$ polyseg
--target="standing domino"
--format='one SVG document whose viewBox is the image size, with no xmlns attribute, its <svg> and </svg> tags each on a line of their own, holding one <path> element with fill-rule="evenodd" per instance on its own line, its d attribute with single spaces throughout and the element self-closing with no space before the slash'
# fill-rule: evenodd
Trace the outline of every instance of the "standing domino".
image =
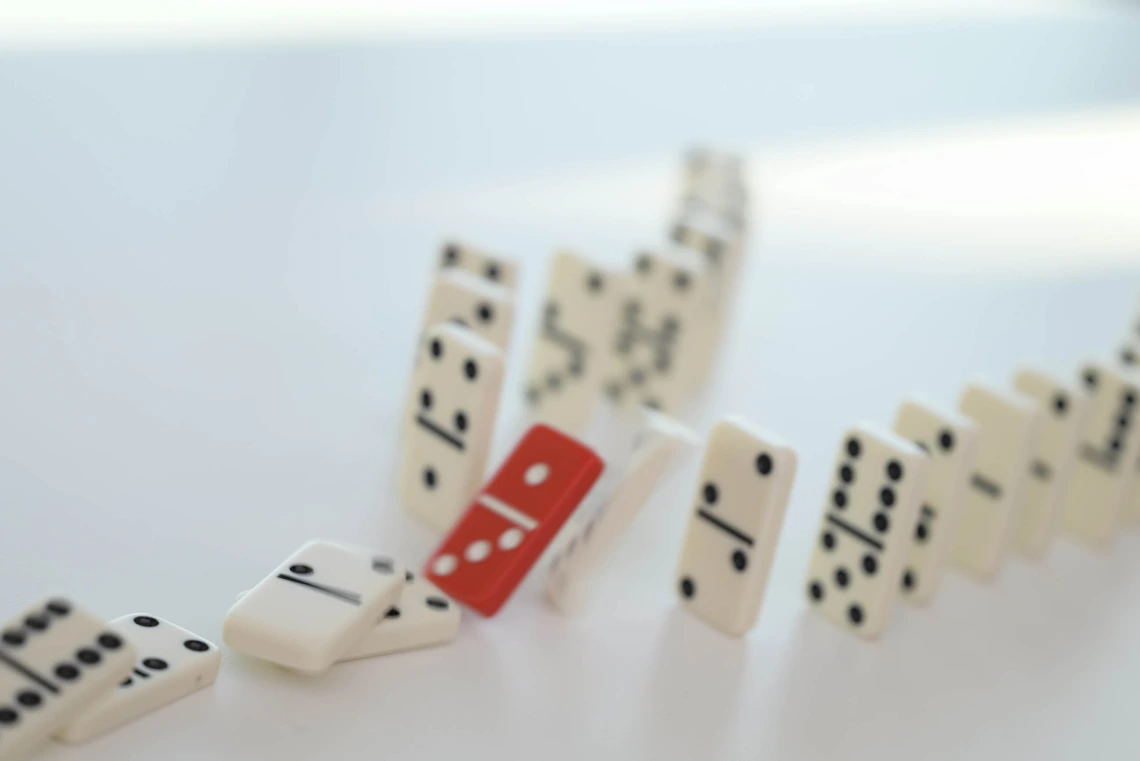
<svg viewBox="0 0 1140 761">
<path fill-rule="evenodd" d="M 1019 550 L 1032 557 L 1042 556 L 1053 538 L 1077 457 L 1077 444 L 1085 423 L 1089 399 L 1082 391 L 1062 383 L 1039 371 L 1023 369 L 1015 376 L 1014 387 L 1019 393 L 1037 402 L 1042 414 L 1041 430 L 1036 442 L 1020 507 L 1015 508 L 1016 520 L 1014 539 Z"/>
<path fill-rule="evenodd" d="M 958 516 L 965 494 L 966 482 L 973 470 L 977 444 L 977 428 L 971 421 L 956 413 L 941 409 L 925 401 L 912 399 L 902 402 L 895 419 L 894 432 L 906 439 L 912 441 L 930 456 L 927 482 L 922 495 L 918 518 L 901 581 L 903 597 L 918 603 L 927 603 L 937 590 L 952 546 Z"/>
<path fill-rule="evenodd" d="M 1140 437 L 1134 435 L 1137 399 L 1140 394 L 1140 376 L 1133 370 L 1113 367 L 1107 363 L 1089 362 L 1082 367 L 1080 374 L 1084 388 L 1090 397 L 1088 420 L 1079 441 L 1076 461 L 1062 511 L 1064 526 L 1068 533 L 1094 545 L 1103 545 L 1111 539 L 1119 524 L 1126 504 L 1130 503 L 1140 449 Z"/>
<path fill-rule="evenodd" d="M 405 570 L 390 558 L 320 540 L 314 540 L 305 544 L 233 606 L 224 620 L 223 639 L 231 648 L 309 674 L 321 673 L 360 639 L 374 622 L 396 603 L 404 584 Z"/>
<path fill-rule="evenodd" d="M 143 614 L 132 614 L 111 622 L 112 627 L 137 645 L 141 657 L 131 674 L 114 690 L 91 705 L 54 736 L 68 743 L 82 743 L 214 683 L 220 664 L 220 654 L 216 646 L 192 633 L 160 618 Z"/>
<path fill-rule="evenodd" d="M 829 620 L 866 638 L 877 637 L 884 627 L 900 588 L 899 580 L 908 553 L 930 460 L 919 448 L 897 435 L 862 423 L 846 431 L 835 465 L 835 480 L 824 511 L 819 543 L 811 560 L 807 588 L 808 600 Z"/>
<path fill-rule="evenodd" d="M 624 294 L 620 318 L 613 344 L 613 359 L 606 388 L 611 398 L 630 411 L 640 405 L 671 413 L 681 406 L 703 368 L 695 367 L 694 357 L 702 353 L 702 340 L 707 337 L 708 305 L 708 281 L 694 254 L 690 257 L 643 254 L 637 258 L 630 286 Z"/>
<path fill-rule="evenodd" d="M 618 320 L 622 279 L 571 253 L 561 252 L 555 256 L 550 275 L 540 330 L 534 345 L 527 375 L 526 399 L 538 419 L 570 432 L 579 431 L 591 421 L 601 394 L 609 353 L 607 343 Z"/>
<path fill-rule="evenodd" d="M 512 291 L 517 287 L 518 269 L 516 262 L 504 257 L 496 257 L 472 247 L 463 245 L 449 240 L 443 244 L 439 267 L 443 270 L 454 269 L 470 273 L 493 283 L 501 285 Z"/>
<path fill-rule="evenodd" d="M 410 388 L 403 431 L 400 500 L 407 510 L 438 530 L 447 531 L 481 484 L 494 428 L 503 375 L 503 354 L 487 341 L 456 325 L 437 325 L 427 329 Z"/>
<path fill-rule="evenodd" d="M 425 574 L 448 595 L 486 616 L 492 616 L 505 603 L 599 477 L 604 465 L 598 456 L 583 444 L 541 423 L 531 428 L 442 542 L 425 566 Z"/>
<path fill-rule="evenodd" d="M 760 612 L 769 573 L 797 465 L 796 453 L 781 438 L 738 419 L 731 418 L 718 422 L 710 433 L 693 500 L 694 510 L 690 517 L 677 572 L 677 590 L 687 610 L 730 636 L 741 636 L 754 626 Z"/>
<path fill-rule="evenodd" d="M 454 323 L 465 326 L 489 341 L 505 353 L 509 348 L 514 316 L 514 305 L 513 294 L 505 288 L 485 281 L 469 273 L 461 271 L 444 271 L 437 276 L 433 284 L 422 324 L 425 329 L 438 323 Z"/>
<path fill-rule="evenodd" d="M 587 595 L 590 581 L 596 576 L 604 562 L 645 503 L 653 493 L 681 450 L 687 445 L 695 442 L 696 437 L 687 427 L 661 414 L 647 413 L 647 421 L 639 443 L 635 446 L 630 463 L 621 476 L 620 482 L 608 497 L 604 505 L 591 516 L 552 559 L 546 582 L 546 598 L 559 610 L 569 613 L 581 608 Z"/>
<path fill-rule="evenodd" d="M 0 640 L 0 759 L 12 759 L 36 746 L 129 674 L 137 656 L 136 647 L 119 633 L 67 600 L 57 598 L 37 605 L 4 625 Z"/>
<path fill-rule="evenodd" d="M 958 566 L 980 578 L 991 578 L 998 569 L 1012 532 L 1015 510 L 1021 503 L 1021 495 L 1026 482 L 1034 443 L 1040 426 L 1040 416 L 1035 403 L 1022 397 L 1000 391 L 979 382 L 967 386 L 960 399 L 959 410 L 978 425 L 979 439 L 975 470 L 970 477 L 957 528 L 952 556 Z"/>
</svg>

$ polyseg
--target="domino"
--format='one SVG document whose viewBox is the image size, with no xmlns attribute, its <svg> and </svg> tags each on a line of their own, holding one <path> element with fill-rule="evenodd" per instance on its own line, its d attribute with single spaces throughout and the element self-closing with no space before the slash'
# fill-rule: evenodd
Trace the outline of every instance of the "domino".
<svg viewBox="0 0 1140 761">
<path fill-rule="evenodd" d="M 494 256 L 486 252 L 452 241 L 448 241 L 443 244 L 440 259 L 440 270 L 452 269 L 467 272 L 513 291 L 517 287 L 518 277 L 518 265 L 511 259 L 499 256 Z"/>
<path fill-rule="evenodd" d="M 502 351 L 461 326 L 445 324 L 431 327 L 426 331 L 410 388 L 403 431 L 399 495 L 404 508 L 436 530 L 447 531 L 479 488 L 483 478 L 496 418 L 504 368 Z"/>
<path fill-rule="evenodd" d="M 825 504 L 819 543 L 810 561 L 807 595 L 811 605 L 830 621 L 864 638 L 876 638 L 885 626 L 900 588 L 899 582 L 917 520 L 918 505 L 925 488 L 930 459 L 916 446 L 896 434 L 862 423 L 846 431 L 836 460 L 833 487 Z"/>
<path fill-rule="evenodd" d="M 689 211 L 704 210 L 714 212 L 730 224 L 739 233 L 746 227 L 747 192 L 744 180 L 744 166 L 741 157 L 715 153 L 702 149 L 689 154 L 687 159 L 682 183 L 683 189 L 683 208 Z"/>
<path fill-rule="evenodd" d="M 603 506 L 595 511 L 552 558 L 546 580 L 545 593 L 547 600 L 562 613 L 573 613 L 582 609 L 588 596 L 590 584 L 599 574 L 604 563 L 681 452 L 696 442 L 695 434 L 684 425 L 663 415 L 647 411 L 645 427 L 617 486 L 609 493 Z"/>
<path fill-rule="evenodd" d="M 323 672 L 365 634 L 370 625 L 395 604 L 404 585 L 405 570 L 389 557 L 320 540 L 313 540 L 302 546 L 231 608 L 224 621 L 223 641 L 235 650 L 308 674 Z"/>
<path fill-rule="evenodd" d="M 741 235 L 725 215 L 689 205 L 678 215 L 670 232 L 670 241 L 697 253 L 702 257 L 709 271 L 724 276 L 731 276 L 737 272 L 743 240 Z M 736 215 L 730 215 L 735 221 Z"/>
<path fill-rule="evenodd" d="M 337 662 L 342 662 L 437 646 L 451 642 L 457 635 L 461 618 L 460 607 L 427 580 L 408 571 L 404 574 L 406 581 L 397 603 L 386 611 L 374 624 Z M 238 599 L 244 597 L 248 592 L 238 594 Z"/>
<path fill-rule="evenodd" d="M 426 563 L 424 574 L 446 594 L 485 616 L 493 616 L 509 598 L 602 473 L 602 459 L 580 442 L 541 423 L 529 430 Z"/>
<path fill-rule="evenodd" d="M 592 420 L 602 393 L 602 384 L 609 358 L 607 343 L 618 320 L 623 279 L 572 253 L 560 252 L 554 258 L 548 282 L 541 326 L 533 348 L 526 382 L 526 400 L 536 420 L 548 423 L 568 432 L 579 432 Z"/>
<path fill-rule="evenodd" d="M 706 290 L 702 317 L 697 324 L 703 334 L 694 343 L 694 351 L 686 361 L 686 367 L 691 369 L 691 390 L 695 390 L 704 383 L 713 370 L 723 331 L 723 326 L 733 303 L 744 244 L 743 235 L 728 229 L 718 213 L 688 210 L 678 218 L 671 232 L 671 239 L 676 245 L 700 255 L 708 283 Z"/>
<path fill-rule="evenodd" d="M 460 607 L 437 587 L 424 577 L 408 572 L 403 590 L 396 605 L 388 609 L 366 634 L 339 658 L 339 662 L 372 657 L 447 644 L 456 638 L 461 620 Z"/>
<path fill-rule="evenodd" d="M 54 598 L 30 608 L 4 625 L 0 638 L 0 759 L 14 758 L 37 746 L 130 673 L 137 656 L 136 647 L 120 633 L 66 599 Z"/>
<path fill-rule="evenodd" d="M 709 283 L 695 256 L 691 258 L 643 253 L 636 260 L 634 273 L 624 298 L 618 324 L 606 392 L 620 409 L 631 410 L 644 406 L 667 413 L 673 413 L 680 407 L 704 368 L 696 367 L 695 358 L 702 355 L 702 340 L 707 340 L 708 328 Z"/>
<path fill-rule="evenodd" d="M 514 318 L 514 302 L 513 293 L 505 288 L 485 281 L 467 272 L 446 270 L 439 274 L 433 283 L 422 325 L 426 328 L 439 323 L 455 323 L 468 328 L 489 341 L 505 353 L 509 348 Z"/>
<path fill-rule="evenodd" d="M 53 736 L 58 740 L 72 744 L 85 742 L 189 695 L 214 683 L 220 664 L 220 652 L 214 644 L 166 620 L 146 614 L 133 614 L 112 621 L 110 627 L 135 644 L 141 656 L 130 674 L 113 690 L 96 701 Z"/>
<path fill-rule="evenodd" d="M 718 151 L 702 146 L 696 146 L 686 153 L 684 167 L 684 183 L 689 184 L 696 182 L 705 182 L 721 186 L 744 186 L 745 164 L 741 156 L 725 152 Z"/>
<path fill-rule="evenodd" d="M 1132 370 L 1114 367 L 1105 362 L 1089 361 L 1079 370 L 1082 386 L 1090 398 L 1087 423 L 1079 439 L 1076 459 L 1062 510 L 1063 525 L 1067 533 L 1090 544 L 1105 546 L 1113 536 L 1120 522 L 1126 503 L 1131 506 L 1140 450 L 1140 438 L 1134 434 L 1137 396 L 1140 392 L 1140 374 Z"/>
<path fill-rule="evenodd" d="M 1020 504 L 1040 423 L 1040 415 L 1034 402 L 1018 395 L 1003 392 L 979 382 L 967 386 L 960 398 L 958 410 L 978 426 L 978 445 L 974 471 L 970 475 L 955 534 L 952 557 L 958 567 L 982 579 L 991 578 L 999 568 L 1003 554 L 1011 538 L 1015 510 Z"/>
<path fill-rule="evenodd" d="M 957 516 L 964 498 L 967 479 L 973 470 L 977 444 L 977 429 L 974 423 L 960 414 L 940 408 L 923 399 L 913 398 L 904 401 L 899 407 L 893 427 L 895 433 L 919 447 L 929 456 L 928 478 L 921 494 L 917 522 L 911 537 L 901 579 L 902 598 L 924 605 L 934 596 L 941 582 L 953 542 Z"/>
<path fill-rule="evenodd" d="M 739 638 L 752 628 L 759 616 L 771 565 L 797 467 L 796 453 L 783 439 L 737 418 L 718 421 L 710 433 L 692 502 L 693 506 L 676 575 L 678 594 L 686 610 L 725 633 Z"/>
<path fill-rule="evenodd" d="M 1034 369 L 1023 369 L 1016 374 L 1013 385 L 1016 391 L 1038 403 L 1042 419 L 1040 433 L 1035 443 L 1021 504 L 1015 511 L 1014 541 L 1018 550 L 1031 557 L 1042 557 L 1055 535 L 1060 514 L 1077 458 L 1077 444 L 1086 420 L 1089 399 L 1081 390 Z"/>
</svg>

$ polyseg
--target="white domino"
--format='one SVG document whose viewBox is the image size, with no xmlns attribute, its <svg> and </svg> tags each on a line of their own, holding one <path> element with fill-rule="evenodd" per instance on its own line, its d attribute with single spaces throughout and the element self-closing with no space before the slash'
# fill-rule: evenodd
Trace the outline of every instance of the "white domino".
<svg viewBox="0 0 1140 761">
<path fill-rule="evenodd" d="M 220 652 L 214 644 L 166 620 L 146 614 L 134 614 L 111 621 L 111 627 L 138 646 L 139 657 L 132 672 L 113 690 L 96 701 L 55 734 L 55 738 L 65 743 L 82 743 L 189 695 L 214 683 L 220 664 Z"/>
<path fill-rule="evenodd" d="M 484 339 L 457 325 L 435 325 L 426 331 L 413 375 L 403 424 L 402 457 L 399 495 L 405 509 L 439 531 L 446 531 L 463 511 L 482 484 L 500 397 L 504 365 L 502 352 Z"/>
<path fill-rule="evenodd" d="M 1092 361 L 1084 364 L 1080 371 L 1081 384 L 1090 398 L 1088 417 L 1077 447 L 1077 456 L 1062 510 L 1064 527 L 1067 533 L 1094 545 L 1104 545 L 1112 538 L 1121 522 L 1124 510 L 1133 503 L 1140 447 L 1140 436 L 1136 436 L 1137 401 L 1140 394 L 1140 372 L 1105 362 Z"/>
<path fill-rule="evenodd" d="M 685 609 L 728 635 L 741 636 L 754 626 L 760 612 L 771 565 L 797 467 L 797 458 L 793 449 L 780 437 L 734 417 L 717 422 L 710 433 L 691 505 L 691 513 L 676 574 L 676 588 Z"/>
<path fill-rule="evenodd" d="M 997 572 L 1011 538 L 1016 508 L 1020 505 L 1029 470 L 1034 444 L 1040 428 L 1041 416 L 1034 401 L 1013 393 L 1002 391 L 981 383 L 972 383 L 966 387 L 959 400 L 959 411 L 978 425 L 979 438 L 974 470 L 970 475 L 956 530 L 952 556 L 957 566 L 979 578 L 990 578 Z"/>
<path fill-rule="evenodd" d="M 612 345 L 613 355 L 605 390 L 622 409 L 631 410 L 643 406 L 673 414 L 681 407 L 704 369 L 696 361 L 704 352 L 712 315 L 709 310 L 709 280 L 698 257 L 691 252 L 674 252 L 670 254 L 643 253 L 637 257 L 629 286 L 625 291 L 618 325 Z"/>
<path fill-rule="evenodd" d="M 670 235 L 672 241 L 701 255 L 710 271 L 728 279 L 737 273 L 743 241 L 742 235 L 731 227 L 731 223 L 719 216 L 716 212 L 705 209 L 683 209 L 674 222 Z M 726 288 L 732 283 L 725 283 Z"/>
<path fill-rule="evenodd" d="M 868 424 L 860 424 L 845 432 L 834 467 L 832 485 L 825 504 L 818 542 L 809 566 L 807 592 L 809 603 L 835 624 L 868 639 L 878 636 L 885 626 L 899 592 L 903 567 L 908 555 L 929 468 L 929 458 L 918 447 L 902 437 Z"/>
<path fill-rule="evenodd" d="M 512 292 L 501 286 L 490 283 L 465 271 L 445 270 L 438 275 L 433 282 L 422 324 L 425 329 L 438 323 L 454 323 L 469 328 L 492 343 L 506 354 L 509 348 L 514 319 L 514 297 Z"/>
<path fill-rule="evenodd" d="M 921 399 L 908 399 L 901 404 L 895 419 L 894 431 L 926 452 L 930 459 L 928 475 L 901 580 L 901 590 L 903 598 L 916 603 L 926 603 L 932 598 L 940 584 L 953 542 L 957 518 L 964 497 L 967 480 L 973 471 L 977 444 L 977 428 L 973 422 L 961 415 Z"/>
<path fill-rule="evenodd" d="M 58 598 L 36 605 L 4 624 L 0 638 L 0 759 L 13 759 L 38 745 L 90 704 L 115 687 L 133 668 L 137 655 L 135 646 L 120 633 L 67 600 Z"/>
<path fill-rule="evenodd" d="M 1077 445 L 1087 418 L 1089 398 L 1083 391 L 1060 381 L 1041 371 L 1029 368 L 1018 371 L 1013 384 L 1016 391 L 1038 403 L 1042 418 L 1040 432 L 1035 443 L 1021 504 L 1015 511 L 1014 541 L 1017 548 L 1029 557 L 1040 557 L 1046 552 L 1054 537 L 1077 458 Z"/>
<path fill-rule="evenodd" d="M 500 285 L 512 291 L 516 289 L 518 280 L 518 266 L 513 260 L 506 257 L 493 255 L 479 249 L 453 241 L 448 241 L 443 244 L 440 259 L 440 269 L 464 271 L 495 284 Z"/>
<path fill-rule="evenodd" d="M 301 547 L 233 606 L 225 618 L 223 636 L 225 643 L 236 650 L 304 673 L 319 674 L 349 650 L 378 618 L 396 603 L 404 586 L 406 570 L 390 558 L 362 549 L 347 547 L 321 540 L 313 540 Z"/>
<path fill-rule="evenodd" d="M 456 638 L 461 618 L 460 607 L 426 578 L 409 573 L 400 598 L 339 660 L 344 661 L 371 657 L 446 644 Z"/>
<path fill-rule="evenodd" d="M 550 273 L 540 328 L 535 340 L 527 373 L 526 399 L 536 419 L 572 433 L 586 428 L 594 416 L 602 391 L 602 384 L 610 357 L 609 342 L 617 323 L 625 279 L 571 253 L 561 252 L 555 256 Z"/>
<path fill-rule="evenodd" d="M 337 660 L 341 662 L 442 645 L 452 641 L 457 634 L 461 618 L 460 607 L 427 579 L 407 571 L 406 581 L 397 603 L 386 611 L 363 636 Z M 239 600 L 249 592 L 243 592 L 238 595 Z"/>
<path fill-rule="evenodd" d="M 565 613 L 572 613 L 584 608 L 591 583 L 598 575 L 605 562 L 680 453 L 697 441 L 695 434 L 684 425 L 661 414 L 645 413 L 645 423 L 628 465 L 624 469 L 616 486 L 608 494 L 603 506 L 582 523 L 552 558 L 545 586 L 546 599 L 556 608 Z"/>
</svg>

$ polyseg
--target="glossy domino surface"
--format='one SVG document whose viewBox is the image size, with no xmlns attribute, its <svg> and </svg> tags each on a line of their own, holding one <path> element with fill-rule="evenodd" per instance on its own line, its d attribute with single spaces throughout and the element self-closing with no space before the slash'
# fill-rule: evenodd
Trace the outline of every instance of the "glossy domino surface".
<svg viewBox="0 0 1140 761">
<path fill-rule="evenodd" d="M 760 612 L 770 570 L 797 467 L 797 453 L 781 438 L 737 418 L 719 421 L 711 431 L 691 505 L 691 513 L 676 576 L 676 590 L 687 610 L 727 634 L 740 637 L 754 625 Z"/>
<path fill-rule="evenodd" d="M 56 739 L 69 743 L 82 743 L 213 684 L 217 675 L 221 659 L 219 648 L 207 640 L 166 620 L 148 614 L 136 613 L 111 621 L 111 627 L 136 644 L 140 656 L 130 674 L 114 689 L 90 705 L 55 735 Z"/>
<path fill-rule="evenodd" d="M 0 639 L 0 759 L 12 759 L 33 748 L 124 679 L 133 667 L 137 656 L 136 647 L 121 633 L 64 598 L 54 598 L 32 607 L 4 624 Z"/>
<path fill-rule="evenodd" d="M 447 595 L 486 616 L 494 615 L 511 595 L 599 477 L 604 463 L 593 451 L 576 440 L 548 426 L 540 424 L 529 429 L 500 468 L 474 500 L 425 565 L 424 574 Z"/>
<path fill-rule="evenodd" d="M 405 581 L 405 569 L 389 557 L 358 548 L 349 547 L 322 540 L 314 540 L 304 545 L 277 567 L 233 606 L 225 618 L 223 636 L 225 643 L 238 651 L 306 673 L 320 673 L 347 651 L 398 599 Z"/>
</svg>

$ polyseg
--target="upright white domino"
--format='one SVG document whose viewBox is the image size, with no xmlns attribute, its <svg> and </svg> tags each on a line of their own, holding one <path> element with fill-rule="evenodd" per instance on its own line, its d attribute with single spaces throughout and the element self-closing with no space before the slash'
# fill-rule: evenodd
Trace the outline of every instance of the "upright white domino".
<svg viewBox="0 0 1140 761">
<path fill-rule="evenodd" d="M 411 383 L 403 428 L 400 498 L 404 508 L 437 530 L 448 530 L 481 486 L 495 423 L 503 376 L 503 355 L 495 346 L 462 327 L 444 324 L 431 327 L 426 332 Z"/>
<path fill-rule="evenodd" d="M 901 580 L 902 597 L 913 602 L 926 603 L 931 599 L 939 586 L 953 542 L 957 518 L 964 497 L 967 480 L 973 471 L 977 444 L 977 428 L 972 421 L 952 411 L 942 409 L 926 400 L 908 399 L 901 404 L 895 419 L 894 432 L 914 443 L 930 456 L 928 475 Z"/>
<path fill-rule="evenodd" d="M 518 266 L 513 260 L 506 257 L 493 255 L 470 246 L 451 241 L 443 243 L 440 259 L 440 270 L 456 270 L 468 272 L 489 282 L 501 285 L 512 291 L 517 287 L 518 275 Z"/>
<path fill-rule="evenodd" d="M 1090 361 L 1084 364 L 1080 372 L 1083 387 L 1090 398 L 1088 419 L 1079 441 L 1076 460 L 1062 511 L 1064 527 L 1072 535 L 1094 545 L 1105 545 L 1112 537 L 1121 521 L 1122 512 L 1132 500 L 1132 491 L 1136 482 L 1137 460 L 1140 453 L 1140 436 L 1135 435 L 1137 398 L 1140 393 L 1140 376 L 1137 372 L 1105 362 Z"/>
<path fill-rule="evenodd" d="M 1015 544 L 1020 551 L 1032 557 L 1043 555 L 1054 537 L 1077 457 L 1077 445 L 1085 423 L 1089 399 L 1081 390 L 1034 369 L 1022 369 L 1014 377 L 1014 388 L 1024 396 L 1037 402 L 1042 415 L 1041 429 L 1035 443 L 1021 505 L 1015 509 L 1016 519 L 1014 530 Z"/>
<path fill-rule="evenodd" d="M 457 634 L 461 618 L 460 607 L 426 578 L 407 572 L 405 584 L 397 604 L 390 608 L 338 661 L 346 661 L 441 645 L 452 641 Z"/>
<path fill-rule="evenodd" d="M 541 325 L 533 347 L 527 375 L 526 398 L 536 418 L 569 432 L 580 432 L 592 419 L 602 392 L 602 384 L 610 354 L 609 340 L 618 321 L 624 279 L 572 253 L 559 252 L 554 259 L 549 277 Z"/>
<path fill-rule="evenodd" d="M 710 272 L 723 279 L 729 279 L 737 273 L 743 241 L 743 236 L 733 228 L 728 220 L 713 210 L 688 208 L 682 210 L 674 222 L 670 235 L 672 241 L 701 255 Z M 735 283 L 728 282 L 721 286 L 726 290 Z"/>
<path fill-rule="evenodd" d="M 1016 508 L 1020 505 L 1041 417 L 1034 402 L 1018 395 L 1001 391 L 980 383 L 972 383 L 966 387 L 960 399 L 959 410 L 978 425 L 979 440 L 974 472 L 970 476 L 956 532 L 952 556 L 957 566 L 980 578 L 990 578 L 996 573 L 1012 534 Z"/>
<path fill-rule="evenodd" d="M 674 413 L 681 407 L 694 384 L 692 379 L 703 371 L 694 361 L 702 352 L 702 342 L 708 334 L 708 279 L 695 254 L 691 252 L 677 252 L 672 255 L 643 253 L 636 260 L 629 288 L 625 291 L 620 318 L 612 345 L 614 353 L 606 388 L 610 397 L 627 411 L 642 405 L 668 413 Z"/>
<path fill-rule="evenodd" d="M 546 581 L 545 592 L 548 601 L 561 612 L 572 613 L 584 607 L 590 585 L 642 507 L 654 492 L 679 453 L 697 440 L 695 434 L 684 425 L 663 415 L 649 413 L 638 444 L 634 448 L 631 460 L 620 476 L 620 481 L 608 496 L 603 506 L 587 519 L 552 558 Z"/>
<path fill-rule="evenodd" d="M 136 644 L 140 657 L 131 674 L 115 689 L 101 697 L 55 734 L 56 739 L 68 743 L 82 743 L 189 695 L 214 683 L 220 664 L 220 652 L 214 644 L 166 620 L 145 614 L 133 614 L 111 621 L 111 627 Z"/>
<path fill-rule="evenodd" d="M 472 330 L 492 343 L 505 353 L 509 348 L 514 318 L 514 294 L 504 287 L 486 281 L 465 271 L 445 270 L 438 275 L 433 282 L 422 324 L 426 328 L 439 323 L 456 323 Z"/>
<path fill-rule="evenodd" d="M 695 351 L 686 364 L 692 371 L 692 388 L 694 392 L 713 373 L 725 325 L 734 302 L 743 250 L 745 244 L 743 235 L 730 229 L 724 221 L 707 211 L 681 213 L 675 223 L 671 235 L 674 243 L 700 255 L 703 260 L 707 282 L 703 319 L 697 325 L 704 332 L 695 345 Z"/>
<path fill-rule="evenodd" d="M 314 540 L 305 544 L 235 604 L 224 619 L 223 638 L 227 645 L 242 652 L 306 673 L 315 674 L 325 670 L 363 636 L 370 626 L 397 601 L 404 585 L 405 569 L 390 558 L 321 540 Z"/>
<path fill-rule="evenodd" d="M 692 509 L 676 575 L 678 593 L 687 610 L 728 635 L 742 636 L 755 624 L 760 612 L 769 573 L 798 461 L 794 450 L 780 437 L 734 417 L 717 422 L 710 433 L 692 503 Z"/>
<path fill-rule="evenodd" d="M 41 743 L 88 705 L 109 691 L 130 672 L 137 656 L 136 647 L 119 633 L 68 600 L 57 598 L 36 605 L 4 625 L 0 639 L 0 759 L 13 759 Z"/>
<path fill-rule="evenodd" d="M 909 552 L 930 460 L 918 447 L 899 436 L 869 424 L 860 424 L 846 431 L 836 461 L 833 485 L 825 505 L 819 542 L 810 563 L 806 595 L 813 606 L 834 623 L 868 639 L 878 636 L 884 627 L 899 591 L 903 565 Z"/>
</svg>

